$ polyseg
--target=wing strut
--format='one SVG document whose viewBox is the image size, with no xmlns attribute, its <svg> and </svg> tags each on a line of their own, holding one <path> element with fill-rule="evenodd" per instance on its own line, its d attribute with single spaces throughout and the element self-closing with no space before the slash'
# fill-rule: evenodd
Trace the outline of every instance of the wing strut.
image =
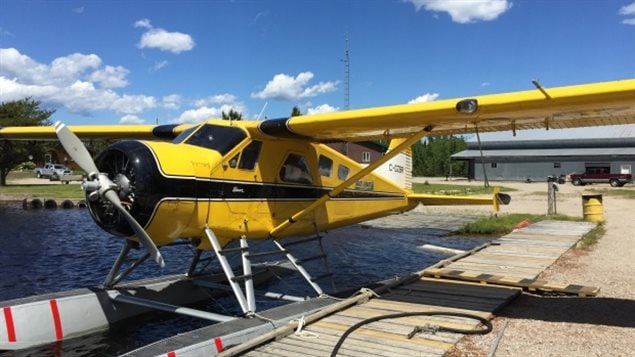
<svg viewBox="0 0 635 357">
<path fill-rule="evenodd" d="M 322 205 L 327 201 L 341 193 L 348 187 L 374 170 L 428 134 L 432 131 L 432 126 L 428 126 L 416 133 L 401 143 L 392 150 L 388 152 L 379 159 L 358 172 L 340 184 L 311 204 L 307 207 L 301 210 L 271 230 L 270 235 L 275 238 L 275 236 L 306 215 Z"/>
</svg>

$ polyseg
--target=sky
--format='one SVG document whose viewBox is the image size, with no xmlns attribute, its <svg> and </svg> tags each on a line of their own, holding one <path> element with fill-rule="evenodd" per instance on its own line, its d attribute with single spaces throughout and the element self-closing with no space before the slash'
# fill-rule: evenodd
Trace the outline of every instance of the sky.
<svg viewBox="0 0 635 357">
<path fill-rule="evenodd" d="M 294 105 L 306 114 L 346 109 L 345 51 L 347 37 L 350 69 L 349 108 L 354 109 L 531 89 L 534 78 L 546 87 L 635 78 L 635 0 L 592 0 L 516 1 L 498 0 L 403 0 L 155 1 L 26 1 L 0 0 L 0 103 L 28 97 L 41 101 L 44 108 L 56 110 L 50 120 L 74 124 L 193 123 L 221 115 L 221 111 L 237 110 L 248 120 L 288 117 Z M 590 137 L 635 136 L 635 125 L 574 130 L 518 131 L 517 139 L 544 139 Z M 511 140 L 512 133 L 483 134 L 481 140 Z"/>
</svg>

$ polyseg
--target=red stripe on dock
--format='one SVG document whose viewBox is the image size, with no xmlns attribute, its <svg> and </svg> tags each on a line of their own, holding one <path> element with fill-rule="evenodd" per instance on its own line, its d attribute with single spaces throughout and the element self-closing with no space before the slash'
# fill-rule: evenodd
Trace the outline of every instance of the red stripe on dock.
<svg viewBox="0 0 635 357">
<path fill-rule="evenodd" d="M 223 345 L 222 341 L 220 337 L 216 337 L 214 340 L 215 345 L 217 350 L 217 352 L 221 352 L 223 349 Z"/>
<path fill-rule="evenodd" d="M 176 352 L 172 351 L 167 353 L 167 357 L 176 357 Z"/>
<path fill-rule="evenodd" d="M 63 338 L 63 333 L 60 316 L 56 299 L 51 299 L 50 301 L 50 305 L 55 331 L 57 341 L 61 341 Z"/>
<path fill-rule="evenodd" d="M 16 342 L 16 338 L 14 324 L 11 309 L 11 307 L 4 307 L 3 310 L 4 316 L 7 332 L 7 337 L 9 342 Z"/>
</svg>

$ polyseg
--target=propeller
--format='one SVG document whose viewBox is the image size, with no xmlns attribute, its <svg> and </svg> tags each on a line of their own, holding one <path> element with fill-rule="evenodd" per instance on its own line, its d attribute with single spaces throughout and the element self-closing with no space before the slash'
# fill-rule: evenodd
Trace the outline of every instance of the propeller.
<svg viewBox="0 0 635 357">
<path fill-rule="evenodd" d="M 165 266 L 163 258 L 153 241 L 141 226 L 122 204 L 118 194 L 113 190 L 118 186 L 110 180 L 106 174 L 100 173 L 90 154 L 78 137 L 63 123 L 58 122 L 54 125 L 57 136 L 62 145 L 71 157 L 88 175 L 89 182 L 82 186 L 85 191 L 97 191 L 99 196 L 109 201 L 127 221 L 145 248 L 147 252 L 161 267 Z"/>
</svg>

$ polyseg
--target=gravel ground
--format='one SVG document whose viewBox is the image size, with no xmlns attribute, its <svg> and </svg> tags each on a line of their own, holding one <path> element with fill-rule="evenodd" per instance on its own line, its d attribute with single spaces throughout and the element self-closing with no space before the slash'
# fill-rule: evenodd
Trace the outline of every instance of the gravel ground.
<svg viewBox="0 0 635 357">
<path fill-rule="evenodd" d="M 635 199 L 605 195 L 603 196 L 606 234 L 589 250 L 571 249 L 539 277 L 546 280 L 595 286 L 602 288 L 600 294 L 593 298 L 567 297 L 552 297 L 524 294 L 498 313 L 494 321 L 494 332 L 484 336 L 470 336 L 463 339 L 449 356 L 487 356 L 492 345 L 504 322 L 508 322 L 495 356 L 635 356 Z M 505 212 L 547 213 L 546 183 L 511 183 L 505 182 L 500 184 L 520 191 L 511 192 L 513 202 L 502 210 Z M 573 216 L 582 216 L 581 194 L 594 193 L 593 189 L 635 190 L 632 185 L 621 188 L 610 189 L 608 185 L 599 185 L 575 187 L 568 183 L 560 186 L 558 197 L 558 212 Z M 447 208 L 448 214 L 460 208 Z M 482 183 L 454 182 L 459 183 L 482 185 Z M 429 182 L 443 182 L 428 178 Z"/>
</svg>

